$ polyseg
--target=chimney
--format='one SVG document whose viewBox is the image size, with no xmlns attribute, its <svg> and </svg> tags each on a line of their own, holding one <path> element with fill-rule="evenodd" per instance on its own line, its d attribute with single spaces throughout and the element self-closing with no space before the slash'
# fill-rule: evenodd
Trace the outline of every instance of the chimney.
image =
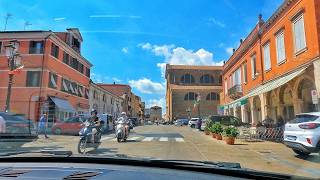
<svg viewBox="0 0 320 180">
<path fill-rule="evenodd" d="M 235 50 L 233 47 L 233 52 L 234 54 Z"/>
<path fill-rule="evenodd" d="M 243 43 L 243 39 L 241 37 L 240 42 L 241 45 Z"/>
<path fill-rule="evenodd" d="M 116 84 L 114 80 L 113 84 Z"/>
</svg>

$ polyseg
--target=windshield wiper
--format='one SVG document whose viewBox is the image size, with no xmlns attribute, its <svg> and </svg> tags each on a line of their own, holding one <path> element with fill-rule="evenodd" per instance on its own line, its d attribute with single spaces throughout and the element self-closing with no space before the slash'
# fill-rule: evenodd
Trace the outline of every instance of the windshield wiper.
<svg viewBox="0 0 320 180">
<path fill-rule="evenodd" d="M 207 167 L 211 167 L 228 168 L 232 168 L 241 169 L 241 167 L 240 163 L 228 162 L 218 162 L 206 161 L 202 161 L 184 160 L 149 160 L 152 162 L 157 163 L 170 163 L 171 165 L 184 166 L 190 166 Z"/>
<path fill-rule="evenodd" d="M 42 150 L 38 151 L 21 151 L 5 152 L 1 152 L 0 154 L 0 158 L 3 157 L 13 156 L 23 154 L 34 154 L 49 155 L 58 156 L 69 157 L 73 155 L 72 151 L 62 150 Z"/>
</svg>

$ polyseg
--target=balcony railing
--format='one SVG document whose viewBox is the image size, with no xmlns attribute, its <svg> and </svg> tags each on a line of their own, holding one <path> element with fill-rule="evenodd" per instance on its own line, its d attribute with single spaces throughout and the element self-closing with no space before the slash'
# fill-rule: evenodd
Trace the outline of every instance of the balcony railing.
<svg viewBox="0 0 320 180">
<path fill-rule="evenodd" d="M 235 99 L 237 99 L 243 96 L 242 88 L 241 85 L 236 85 L 234 86 L 228 90 L 228 94 L 230 98 Z"/>
</svg>

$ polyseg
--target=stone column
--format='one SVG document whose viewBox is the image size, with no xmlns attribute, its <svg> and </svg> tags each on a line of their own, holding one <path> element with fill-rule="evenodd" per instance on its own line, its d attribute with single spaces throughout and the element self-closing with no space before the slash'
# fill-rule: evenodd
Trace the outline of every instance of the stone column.
<svg viewBox="0 0 320 180">
<path fill-rule="evenodd" d="M 261 119 L 262 121 L 266 118 L 267 114 L 267 106 L 266 102 L 267 102 L 265 93 L 261 94 L 259 96 L 261 104 Z"/>
<path fill-rule="evenodd" d="M 233 106 L 233 116 L 240 118 L 237 116 L 237 107 L 235 106 Z"/>
<path fill-rule="evenodd" d="M 294 113 L 297 114 L 304 112 L 303 111 L 302 107 L 303 103 L 304 102 L 300 99 L 297 98 L 293 99 Z"/>
<path fill-rule="evenodd" d="M 318 93 L 318 98 L 320 98 L 320 59 L 317 60 L 313 62 L 314 70 L 314 76 L 316 89 Z M 317 108 L 318 112 L 320 109 L 320 105 L 319 102 Z"/>
<path fill-rule="evenodd" d="M 248 123 L 247 111 L 246 106 L 248 105 L 241 105 L 241 116 L 242 122 L 246 123 L 247 121 Z"/>
<path fill-rule="evenodd" d="M 250 106 L 249 109 L 250 107 L 251 121 L 253 122 L 251 122 L 253 125 L 257 123 L 257 121 L 254 115 L 255 111 L 256 111 L 253 104 L 253 97 L 249 97 L 251 98 L 247 98 L 249 99 Z"/>
</svg>

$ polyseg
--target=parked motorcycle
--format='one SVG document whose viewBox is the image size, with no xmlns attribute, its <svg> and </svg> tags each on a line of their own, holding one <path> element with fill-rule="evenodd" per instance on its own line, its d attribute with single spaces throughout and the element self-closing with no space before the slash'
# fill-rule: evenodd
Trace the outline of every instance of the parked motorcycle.
<svg viewBox="0 0 320 180">
<path fill-rule="evenodd" d="M 87 121 L 82 124 L 84 127 L 79 131 L 80 139 L 78 145 L 78 153 L 83 154 L 85 154 L 87 148 L 94 148 L 95 151 L 100 145 L 102 143 L 100 142 L 102 130 L 101 131 L 101 127 L 103 127 L 103 124 L 98 127 L 96 127 L 97 131 L 94 138 L 94 142 L 92 142 L 92 130 L 94 126 L 94 124 L 89 122 L 90 121 Z"/>
<path fill-rule="evenodd" d="M 126 134 L 125 129 L 125 125 L 124 123 L 120 121 L 116 126 L 116 132 L 115 130 L 116 134 L 116 137 L 118 142 L 121 143 L 119 142 L 123 141 L 125 142 L 127 140 L 128 136 L 128 134 Z"/>
</svg>

